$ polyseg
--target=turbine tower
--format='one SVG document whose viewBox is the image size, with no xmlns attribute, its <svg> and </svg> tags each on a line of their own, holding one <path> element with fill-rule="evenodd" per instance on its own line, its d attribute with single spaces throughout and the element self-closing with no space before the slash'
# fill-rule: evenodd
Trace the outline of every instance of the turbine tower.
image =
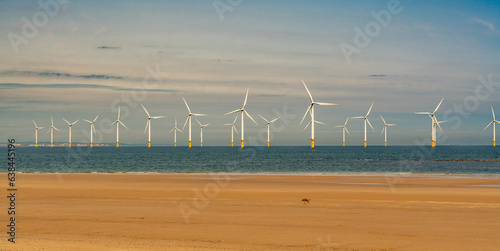
<svg viewBox="0 0 500 251">
<path fill-rule="evenodd" d="M 116 120 L 111 124 L 108 126 L 108 128 L 114 125 L 115 123 L 117 126 L 117 131 L 116 146 L 118 149 L 119 145 L 119 126 L 120 124 L 127 129 L 128 129 L 120 120 L 120 107 L 119 105 L 118 114 L 117 120 Z"/>
<path fill-rule="evenodd" d="M 144 106 L 141 104 L 142 107 L 146 113 L 148 117 L 148 119 L 144 133 L 146 133 L 146 130 L 148 130 L 148 148 L 152 147 L 151 146 L 151 120 L 154 119 L 164 118 L 166 116 L 159 116 L 151 117 L 150 115 Z"/>
<path fill-rule="evenodd" d="M 244 149 L 244 115 L 248 116 L 256 125 L 258 125 L 257 123 L 249 114 L 245 109 L 245 108 L 247 101 L 249 90 L 248 88 L 246 94 L 246 96 L 243 105 L 243 107 L 225 114 L 225 115 L 229 115 L 234 113 L 241 112 L 241 133 L 242 131 L 241 138 L 241 149 Z"/>
<path fill-rule="evenodd" d="M 176 147 L 176 132 L 178 131 L 182 133 L 182 131 L 181 130 L 177 128 L 177 121 L 175 117 L 175 121 L 174 128 L 168 133 L 174 132 L 174 147 Z"/>
<path fill-rule="evenodd" d="M 381 136 L 385 131 L 385 137 L 384 144 L 386 148 L 387 145 L 387 127 L 390 126 L 394 126 L 397 124 L 387 124 L 383 117 L 381 117 L 383 116 L 379 114 L 384 123 L 384 125 L 383 129 L 381 133 Z"/>
<path fill-rule="evenodd" d="M 96 132 L 94 124 L 97 119 L 99 115 L 100 114 L 98 114 L 93 121 L 85 120 L 83 120 L 89 123 L 90 123 L 91 130 L 90 131 L 90 146 L 92 149 L 93 145 L 93 136 Z"/>
<path fill-rule="evenodd" d="M 346 125 L 349 119 L 349 118 L 348 116 L 344 124 L 345 125 L 340 125 L 335 127 L 342 128 L 343 128 L 343 147 L 345 147 L 345 133 L 347 132 L 350 137 L 350 134 L 347 129 Z"/>
<path fill-rule="evenodd" d="M 72 140 L 72 126 L 78 122 L 80 120 L 77 120 L 72 123 L 68 122 L 66 119 L 62 118 L 68 125 L 69 127 L 69 148 L 71 148 Z"/>
<path fill-rule="evenodd" d="M 38 127 L 34 120 L 32 120 L 35 126 L 35 147 L 37 147 L 38 137 L 38 131 L 39 129 L 43 129 L 45 127 Z"/>
<path fill-rule="evenodd" d="M 195 119 L 198 123 L 200 126 L 200 147 L 204 146 L 203 145 L 203 128 L 209 125 L 210 125 L 210 123 L 208 124 L 202 125 L 195 117 Z"/>
<path fill-rule="evenodd" d="M 236 121 L 238 117 L 238 115 L 236 115 L 234 120 L 232 124 L 225 124 L 223 125 L 230 126 L 231 126 L 231 147 L 235 146 L 234 145 L 234 139 L 233 134 L 235 130 L 238 135 L 239 135 L 239 134 L 235 126 Z"/>
<path fill-rule="evenodd" d="M 189 148 L 191 148 L 191 117 L 194 116 L 207 116 L 207 114 L 198 114 L 192 113 L 185 99 L 182 97 L 183 100 L 188 110 L 188 115 L 185 123 L 183 127 L 183 131 L 189 120 L 189 131 L 188 136 L 189 136 L 188 140 Z"/>
<path fill-rule="evenodd" d="M 259 115 L 261 118 L 267 122 L 267 147 L 271 146 L 270 145 L 270 123 L 272 123 L 279 119 L 279 117 L 276 118 L 270 121 L 269 121 L 263 117 L 264 116 Z"/>
<path fill-rule="evenodd" d="M 431 119 L 431 146 L 434 147 L 436 146 L 436 126 L 437 124 L 440 129 L 442 132 L 442 130 L 439 124 L 444 122 L 446 121 L 438 122 L 435 116 L 435 114 L 439 108 L 444 99 L 443 97 L 442 99 L 435 109 L 432 113 L 428 112 L 415 112 L 415 114 L 421 114 L 428 115 Z"/>
<path fill-rule="evenodd" d="M 370 113 L 372 108 L 374 104 L 373 102 L 367 113 L 365 116 L 356 117 L 352 117 L 352 119 L 363 119 L 364 121 L 364 147 L 368 146 L 367 145 L 367 123 L 368 123 L 374 132 L 376 132 L 375 131 L 368 119 L 369 118 L 367 118 Z"/>
<path fill-rule="evenodd" d="M 53 131 L 54 129 L 58 131 L 60 131 L 60 130 L 56 128 L 53 124 L 53 119 L 51 115 L 51 125 L 47 133 L 50 132 L 51 134 L 51 147 L 53 147 Z"/>
<path fill-rule="evenodd" d="M 483 131 L 487 129 L 492 123 L 493 125 L 493 145 L 495 148 L 496 144 L 496 132 L 495 123 L 500 123 L 500 122 L 496 120 L 494 112 L 493 107 L 491 107 L 492 109 L 493 120 L 483 129 Z"/>
<path fill-rule="evenodd" d="M 311 119 L 310 123 L 311 125 L 311 139 L 310 137 L 311 145 L 311 149 L 314 150 L 315 143 L 315 139 L 314 135 L 315 131 L 314 129 L 315 127 L 315 123 L 325 124 L 314 120 L 314 106 L 317 105 L 337 105 L 339 104 L 327 103 L 315 102 L 304 81 L 302 79 L 302 82 L 308 94 L 311 101 L 311 102 L 303 118 L 300 123 L 301 125 L 305 118 L 308 113 L 310 113 Z M 307 128 L 309 124 L 305 127 Z"/>
</svg>

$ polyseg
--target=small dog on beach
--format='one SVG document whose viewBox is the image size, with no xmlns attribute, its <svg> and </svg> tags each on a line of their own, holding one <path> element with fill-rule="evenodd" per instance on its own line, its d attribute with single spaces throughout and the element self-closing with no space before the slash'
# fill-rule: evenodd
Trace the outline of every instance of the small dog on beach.
<svg viewBox="0 0 500 251">
<path fill-rule="evenodd" d="M 305 205 L 305 203 L 310 203 L 311 199 L 305 198 L 303 198 L 302 201 Z"/>
</svg>

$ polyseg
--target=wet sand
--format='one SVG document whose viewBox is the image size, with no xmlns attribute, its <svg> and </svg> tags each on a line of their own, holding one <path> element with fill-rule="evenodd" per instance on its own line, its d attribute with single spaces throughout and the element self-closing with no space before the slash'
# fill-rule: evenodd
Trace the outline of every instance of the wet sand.
<svg viewBox="0 0 500 251">
<path fill-rule="evenodd" d="M 407 174 L 375 175 L 251 175 L 169 174 L 18 174 L 17 181 L 16 244 L 7 243 L 7 234 L 3 231 L 0 250 L 498 250 L 500 242 L 500 175 L 411 175 Z M 0 222 L 5 231 L 9 216 L 4 212 Z M 7 182 L 2 182 L 0 188 L 5 194 Z M 2 204 L 7 212 L 8 200 L 4 197 Z M 304 204 L 302 198 L 310 198 L 312 202 Z"/>
</svg>

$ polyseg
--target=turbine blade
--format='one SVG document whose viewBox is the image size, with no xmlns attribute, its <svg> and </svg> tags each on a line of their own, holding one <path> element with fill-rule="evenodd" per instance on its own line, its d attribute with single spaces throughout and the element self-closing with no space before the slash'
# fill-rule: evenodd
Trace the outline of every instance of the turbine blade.
<svg viewBox="0 0 500 251">
<path fill-rule="evenodd" d="M 180 129 L 176 128 L 176 130 L 182 133 L 183 133 Z"/>
<path fill-rule="evenodd" d="M 36 128 L 37 127 L 38 127 L 34 120 L 32 120 Z"/>
<path fill-rule="evenodd" d="M 118 119 L 117 120 L 121 119 L 120 118 L 120 109 L 121 107 L 119 105 L 118 114 Z"/>
<path fill-rule="evenodd" d="M 278 117 L 274 119 L 269 122 L 270 123 L 272 123 L 278 120 L 280 118 Z"/>
<path fill-rule="evenodd" d="M 327 105 L 332 106 L 336 106 L 339 104 L 329 103 L 315 102 L 315 104 L 320 105 Z"/>
<path fill-rule="evenodd" d="M 234 121 L 233 120 L 233 125 L 236 123 L 238 116 L 239 115 L 236 115 Z"/>
<path fill-rule="evenodd" d="M 118 120 L 116 120 L 116 121 L 109 125 L 108 128 L 112 126 L 118 122 Z"/>
<path fill-rule="evenodd" d="M 370 113 L 374 104 L 373 102 L 371 105 L 371 106 L 368 111 L 365 117 L 367 117 Z"/>
<path fill-rule="evenodd" d="M 444 99 L 443 97 L 442 99 L 432 114 L 436 113 Z"/>
<path fill-rule="evenodd" d="M 303 121 L 309 112 L 313 105 L 312 103 L 311 106 L 310 104 L 304 115 L 300 123 L 301 125 Z"/>
<path fill-rule="evenodd" d="M 174 127 L 173 129 L 169 131 L 169 133 L 173 132 L 176 128 Z"/>
<path fill-rule="evenodd" d="M 147 131 L 148 127 L 150 123 L 150 120 L 148 120 L 146 124 L 146 126 L 144 132 L 145 134 Z"/>
<path fill-rule="evenodd" d="M 72 124 L 65 119 L 63 117 L 62 120 L 63 120 L 69 125 L 70 125 Z"/>
<path fill-rule="evenodd" d="M 149 119 L 150 116 L 151 117 L 150 115 L 144 106 L 141 104 L 142 107 L 146 113 Z"/>
<path fill-rule="evenodd" d="M 358 117 L 351 117 L 351 119 L 364 119 L 365 117 L 360 116 Z"/>
<path fill-rule="evenodd" d="M 493 120 L 497 120 L 495 118 L 495 114 L 492 106 L 491 106 L 493 118 Z"/>
<path fill-rule="evenodd" d="M 93 123 L 91 121 L 87 120 L 84 119 L 83 121 L 90 123 Z"/>
<path fill-rule="evenodd" d="M 311 124 L 312 120 L 306 125 L 306 127 L 302 130 L 305 131 L 310 124 Z"/>
<path fill-rule="evenodd" d="M 367 123 L 368 123 L 374 132 L 375 132 L 375 131 L 368 119 L 366 118 Z"/>
<path fill-rule="evenodd" d="M 386 129 L 386 125 L 385 124 L 381 133 L 382 136 L 383 134 Z"/>
<path fill-rule="evenodd" d="M 350 136 L 351 136 L 349 132 L 345 126 L 344 128 L 348 134 Z"/>
<path fill-rule="evenodd" d="M 79 119 L 75 121 L 72 123 L 72 125 L 76 124 L 79 120 Z"/>
<path fill-rule="evenodd" d="M 259 114 L 259 116 L 269 124 L 270 122 L 264 118 L 264 117 Z"/>
<path fill-rule="evenodd" d="M 307 87 L 303 79 L 302 82 L 309 96 L 312 103 L 314 102 L 312 96 Z"/>
<path fill-rule="evenodd" d="M 431 113 L 427 112 L 414 112 L 414 114 L 418 114 L 431 115 Z"/>
<path fill-rule="evenodd" d="M 387 124 L 387 126 L 394 126 L 398 124 L 396 124 Z"/>
<path fill-rule="evenodd" d="M 206 127 L 210 125 L 212 123 L 208 123 L 208 124 L 203 125 L 203 127 Z"/>
<path fill-rule="evenodd" d="M 322 124 L 323 125 L 327 125 L 324 123 L 319 121 L 315 121 L 315 123 Z"/>
<path fill-rule="evenodd" d="M 208 114 L 191 114 L 194 116 L 208 116 Z"/>
<path fill-rule="evenodd" d="M 245 100 L 243 105 L 243 109 L 242 107 L 243 110 L 246 105 L 249 91 L 249 88 L 247 88 L 247 90 Z"/>
<path fill-rule="evenodd" d="M 237 109 L 237 110 L 232 111 L 225 114 L 223 115 L 228 115 L 241 111 L 241 109 Z"/>
<path fill-rule="evenodd" d="M 121 125 L 127 129 L 130 129 L 124 125 L 121 121 L 118 121 Z"/>
<path fill-rule="evenodd" d="M 259 124 L 252 118 L 248 112 L 244 110 L 244 113 L 257 125 Z"/>
<path fill-rule="evenodd" d="M 199 121 L 199 119 L 198 121 L 195 117 L 195 119 L 200 126 L 202 126 L 202 125 Z"/>
<path fill-rule="evenodd" d="M 191 114 L 191 111 L 185 99 L 182 97 L 183 100 L 188 110 L 189 114 Z"/>
<path fill-rule="evenodd" d="M 151 117 L 151 119 L 156 119 L 165 118 L 165 116 L 154 116 L 156 117 Z"/>
<path fill-rule="evenodd" d="M 345 127 L 347 123 L 349 119 L 349 118 L 348 116 L 344 125 Z"/>
<path fill-rule="evenodd" d="M 183 127 L 183 131 L 185 127 L 186 126 L 188 121 L 190 117 L 189 115 L 188 115 L 184 125 Z"/>
<path fill-rule="evenodd" d="M 379 114 L 384 123 L 384 125 L 387 125 L 385 120 L 384 119 L 381 114 Z"/>
<path fill-rule="evenodd" d="M 55 130 L 60 131 L 58 128 L 54 127 L 53 127 Z"/>
<path fill-rule="evenodd" d="M 91 124 L 91 130 L 93 130 L 93 133 L 96 134 L 96 132 L 94 124 Z"/>
<path fill-rule="evenodd" d="M 233 123 L 233 128 L 236 132 L 239 137 L 239 133 L 237 129 L 234 125 Z"/>
<path fill-rule="evenodd" d="M 93 121 L 94 123 L 96 121 L 99 116 L 99 114 L 98 114 Z"/>
</svg>

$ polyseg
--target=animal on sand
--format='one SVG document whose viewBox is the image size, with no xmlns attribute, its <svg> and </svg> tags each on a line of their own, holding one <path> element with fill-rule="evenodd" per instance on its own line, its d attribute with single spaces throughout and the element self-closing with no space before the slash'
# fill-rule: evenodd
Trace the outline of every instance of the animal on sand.
<svg viewBox="0 0 500 251">
<path fill-rule="evenodd" d="M 307 198 L 303 198 L 302 201 L 305 205 L 305 203 L 310 203 L 311 199 Z"/>
</svg>

